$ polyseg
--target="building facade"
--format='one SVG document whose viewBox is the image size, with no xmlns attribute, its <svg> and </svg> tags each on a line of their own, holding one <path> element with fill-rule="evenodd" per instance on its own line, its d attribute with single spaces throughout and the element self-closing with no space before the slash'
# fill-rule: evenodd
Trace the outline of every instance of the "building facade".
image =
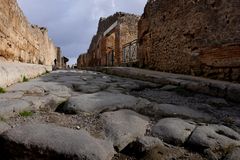
<svg viewBox="0 0 240 160">
<path fill-rule="evenodd" d="M 97 34 L 93 38 L 87 53 L 80 55 L 78 59 L 78 68 L 88 67 L 103 66 L 120 66 L 132 61 L 128 60 L 126 61 L 127 56 L 126 47 L 133 44 L 133 47 L 138 44 L 136 40 L 138 35 L 138 22 L 140 17 L 135 15 L 126 13 L 119 12 L 107 18 L 100 18 L 98 28 Z"/>
</svg>

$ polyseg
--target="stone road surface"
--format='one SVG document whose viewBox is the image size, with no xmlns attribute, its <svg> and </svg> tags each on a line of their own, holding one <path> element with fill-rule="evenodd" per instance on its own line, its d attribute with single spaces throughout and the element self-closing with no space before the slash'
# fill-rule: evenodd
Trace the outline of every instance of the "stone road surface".
<svg viewBox="0 0 240 160">
<path fill-rule="evenodd" d="M 237 84 L 190 77 L 185 77 L 181 75 L 162 74 L 160 78 L 153 73 L 141 70 L 122 69 L 104 70 L 105 72 L 125 77 L 119 77 L 98 72 L 88 71 L 56 71 L 26 82 L 16 84 L 6 89 L 6 93 L 0 95 L 0 154 L 2 159 L 66 159 L 95 160 L 168 160 L 176 159 L 197 160 L 205 159 L 220 160 L 240 160 L 240 105 L 236 97 L 239 97 Z"/>
</svg>

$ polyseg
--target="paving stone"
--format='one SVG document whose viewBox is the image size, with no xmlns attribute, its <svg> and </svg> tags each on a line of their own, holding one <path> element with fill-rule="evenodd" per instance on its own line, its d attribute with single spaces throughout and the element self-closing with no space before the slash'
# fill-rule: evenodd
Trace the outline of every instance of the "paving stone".
<svg viewBox="0 0 240 160">
<path fill-rule="evenodd" d="M 0 94 L 0 99 L 20 99 L 24 94 L 24 92 L 19 91 L 17 92 L 9 92 L 2 94 Z"/>
<path fill-rule="evenodd" d="M 101 87 L 97 85 L 89 84 L 85 85 L 82 85 L 74 86 L 74 90 L 77 91 L 85 93 L 95 93 L 101 91 Z"/>
<path fill-rule="evenodd" d="M 184 120 L 177 118 L 166 118 L 158 121 L 158 123 L 153 127 L 152 132 L 153 135 L 161 139 L 165 142 L 176 145 L 183 145 L 191 134 L 192 132 L 195 128 L 196 127 L 194 123 L 192 122 L 188 122 Z"/>
<path fill-rule="evenodd" d="M 165 145 L 163 143 L 160 139 L 153 137 L 148 136 L 145 136 L 137 138 L 137 140 L 131 143 L 121 151 L 121 153 L 134 157 L 137 159 L 140 159 L 146 155 L 146 153 L 151 152 L 151 150 L 153 150 L 157 147 L 161 147 Z"/>
<path fill-rule="evenodd" d="M 31 110 L 32 108 L 32 107 L 31 103 L 28 102 L 23 100 L 17 99 L 11 99 L 13 100 L 5 99 L 0 99 L 0 116 L 6 118 L 12 116 L 17 113 L 27 110 Z"/>
<path fill-rule="evenodd" d="M 232 149 L 227 155 L 224 159 L 225 160 L 239 160 L 240 158 L 240 147 L 236 147 Z"/>
<path fill-rule="evenodd" d="M 139 157 L 139 159 L 144 160 L 207 160 L 201 156 L 197 153 L 192 153 L 188 151 L 181 147 L 176 147 L 169 145 L 162 145 L 164 146 L 159 145 L 146 152 L 141 156 L 143 157 Z"/>
<path fill-rule="evenodd" d="M 207 100 L 207 103 L 212 106 L 217 107 L 228 107 L 229 105 L 227 101 L 225 99 L 221 98 L 211 98 Z"/>
<path fill-rule="evenodd" d="M 178 86 L 170 85 L 166 85 L 162 87 L 161 90 L 168 91 L 174 90 L 178 88 Z"/>
<path fill-rule="evenodd" d="M 26 101 L 31 103 L 32 104 L 32 108 L 35 109 L 44 109 L 50 111 L 55 111 L 59 105 L 65 102 L 68 98 L 59 97 L 55 95 L 49 94 L 48 95 L 42 96 L 24 96 L 22 99 Z"/>
<path fill-rule="evenodd" d="M 146 114 L 153 116 L 160 116 L 167 117 L 165 116 L 178 117 L 184 117 L 196 119 L 209 120 L 210 120 L 214 117 L 212 117 L 208 114 L 196 109 L 192 109 L 192 108 L 186 106 L 167 104 L 158 104 L 154 103 L 154 104 L 147 107 L 143 110 L 147 113 Z"/>
<path fill-rule="evenodd" d="M 199 151 L 208 149 L 214 153 L 216 157 L 221 158 L 224 156 L 222 151 L 226 151 L 229 147 L 238 146 L 240 145 L 240 136 L 238 133 L 231 129 L 225 126 L 221 125 L 217 125 L 211 124 L 212 125 L 208 125 L 198 126 L 194 131 L 190 137 L 187 143 L 187 145 L 194 149 L 194 148 L 198 150 Z"/>
<path fill-rule="evenodd" d="M 60 127 L 54 125 L 40 124 L 30 124 L 28 125 L 20 126 L 9 130 L 1 135 L 0 138 L 1 145 L 0 148 L 1 158 L 10 159 L 18 157 L 20 159 L 44 159 L 48 160 L 53 159 L 64 159 L 68 160 L 73 159 L 98 160 L 111 160 L 114 154 L 113 146 L 111 142 L 94 138 L 87 132 L 83 130 L 76 130 Z"/>
<path fill-rule="evenodd" d="M 8 124 L 2 121 L 0 121 L 0 134 L 1 134 L 11 128 Z"/>
<path fill-rule="evenodd" d="M 43 91 L 47 93 L 50 92 L 54 94 L 58 94 L 58 96 L 64 95 L 70 92 L 70 89 L 67 87 L 58 83 L 54 82 L 47 82 L 39 81 L 39 79 L 38 79 L 25 83 L 20 83 L 15 85 L 8 88 L 8 91 L 23 91 L 25 93 L 30 93 L 30 95 L 32 91 L 34 95 L 34 92 L 40 93 L 44 92 Z M 36 89 L 39 88 L 41 89 Z"/>
<path fill-rule="evenodd" d="M 118 87 L 120 87 L 130 91 L 133 90 L 141 88 L 140 87 L 137 83 L 133 83 L 132 81 L 132 83 L 130 82 L 126 83 L 128 82 L 122 82 L 124 83 L 120 83 L 119 82 Z"/>
<path fill-rule="evenodd" d="M 88 112 L 99 113 L 104 111 L 109 110 L 109 111 L 114 110 L 118 108 L 129 108 L 134 106 L 138 103 L 139 99 L 135 97 L 129 95 L 121 94 L 117 94 L 105 92 L 99 92 L 97 93 L 89 94 L 85 94 L 74 97 L 69 98 L 68 102 L 66 104 L 63 108 L 63 112 L 73 113 L 84 112 Z"/>
<path fill-rule="evenodd" d="M 231 100 L 235 101 L 240 102 L 240 97 L 239 99 L 240 93 L 240 85 L 238 84 L 234 84 L 236 85 L 232 85 L 228 87 L 227 92 L 227 97 Z"/>
<path fill-rule="evenodd" d="M 115 147 L 118 151 L 120 151 L 126 147 L 129 144 L 134 141 L 138 138 L 143 136 L 146 132 L 149 119 L 130 110 L 118 110 L 120 111 L 110 112 L 106 112 L 102 114 L 102 118 L 105 123 L 105 133 L 107 138 L 112 141 Z"/>
<path fill-rule="evenodd" d="M 139 143 L 139 145 L 141 152 L 144 152 L 149 151 L 155 147 L 158 146 L 164 146 L 163 142 L 158 138 L 147 136 L 143 136 L 145 137 L 141 137 L 137 139 L 137 143 Z"/>
</svg>

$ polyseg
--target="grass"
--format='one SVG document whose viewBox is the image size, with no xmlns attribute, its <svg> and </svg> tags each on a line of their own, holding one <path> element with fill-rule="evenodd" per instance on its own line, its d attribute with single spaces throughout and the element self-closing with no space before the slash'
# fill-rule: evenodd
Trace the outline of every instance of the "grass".
<svg viewBox="0 0 240 160">
<path fill-rule="evenodd" d="M 0 87 L 0 95 L 2 93 L 6 93 L 6 90 L 5 89 Z"/>
<path fill-rule="evenodd" d="M 19 115 L 23 117 L 28 117 L 33 115 L 33 112 L 29 111 L 22 111 L 24 112 L 20 112 Z"/>
<path fill-rule="evenodd" d="M 6 122 L 6 119 L 4 117 L 0 116 L 0 121 L 2 122 Z"/>
<path fill-rule="evenodd" d="M 30 80 L 25 76 L 23 76 L 23 82 L 28 82 Z"/>
</svg>

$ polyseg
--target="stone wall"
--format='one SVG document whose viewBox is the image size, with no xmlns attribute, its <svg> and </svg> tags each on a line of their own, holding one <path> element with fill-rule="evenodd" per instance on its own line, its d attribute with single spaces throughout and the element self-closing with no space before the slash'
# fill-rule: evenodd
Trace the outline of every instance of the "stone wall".
<svg viewBox="0 0 240 160">
<path fill-rule="evenodd" d="M 53 65 L 54 61 L 57 57 L 57 50 L 53 42 L 49 39 L 47 29 L 42 27 L 37 27 L 39 26 L 29 24 L 29 23 L 19 7 L 16 0 L 0 0 L 1 5 L 0 6 L 0 57 L 2 57 L 9 61 L 17 61 L 21 62 L 38 64 L 49 65 Z"/>
<path fill-rule="evenodd" d="M 128 43 L 137 39 L 137 35 L 138 31 L 137 28 L 138 24 L 139 16 L 138 16 L 131 14 L 119 12 L 118 12 L 113 15 L 108 17 L 109 18 L 100 18 L 98 26 L 98 30 L 96 34 L 93 38 L 87 53 L 83 55 L 80 55 L 78 59 L 78 68 L 98 66 L 107 66 L 111 65 L 118 66 L 122 64 L 123 62 L 123 46 Z"/>
<path fill-rule="evenodd" d="M 138 29 L 139 33 L 139 43 L 138 56 L 142 67 L 163 71 L 170 72 L 188 74 L 232 81 L 240 81 L 240 11 L 240 0 L 156 0 L 149 0 L 145 8 L 144 13 L 141 18 Z"/>
</svg>

